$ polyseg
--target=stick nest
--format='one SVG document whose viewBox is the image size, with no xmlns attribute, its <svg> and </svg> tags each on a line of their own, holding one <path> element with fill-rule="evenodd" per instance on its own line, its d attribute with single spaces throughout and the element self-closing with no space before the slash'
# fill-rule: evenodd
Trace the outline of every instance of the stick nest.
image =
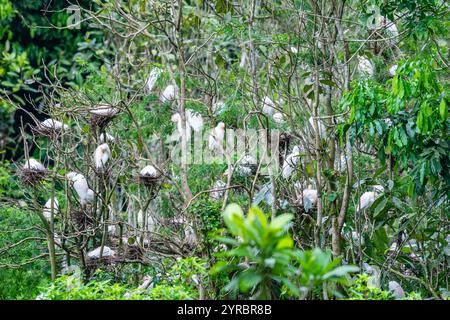
<svg viewBox="0 0 450 320">
<path fill-rule="evenodd" d="M 46 179 L 49 174 L 49 170 L 36 170 L 25 167 L 23 167 L 18 169 L 16 173 L 20 180 L 22 184 L 29 186 L 32 186 L 38 184 L 44 180 Z"/>
</svg>

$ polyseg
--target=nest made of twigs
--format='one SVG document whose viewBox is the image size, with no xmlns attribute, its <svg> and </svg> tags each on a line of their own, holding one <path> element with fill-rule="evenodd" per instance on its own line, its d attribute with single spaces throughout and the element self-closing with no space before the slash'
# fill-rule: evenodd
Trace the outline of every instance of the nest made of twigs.
<svg viewBox="0 0 450 320">
<path fill-rule="evenodd" d="M 48 176 L 49 172 L 48 170 L 38 170 L 32 169 L 25 167 L 20 167 L 16 172 L 16 174 L 19 178 L 22 184 L 26 185 L 31 186 L 35 185 L 43 181 Z"/>
<path fill-rule="evenodd" d="M 31 129 L 34 135 L 38 137 L 38 136 L 47 137 L 51 139 L 53 139 L 59 137 L 63 132 L 63 130 L 62 129 L 54 128 L 49 128 L 41 125 L 38 125 L 31 127 Z"/>
<path fill-rule="evenodd" d="M 77 231 L 84 231 L 92 227 L 93 225 L 93 219 L 83 211 L 72 211 L 70 214 L 70 219 L 72 223 L 72 224 Z"/>
<path fill-rule="evenodd" d="M 114 264 L 115 260 L 114 256 L 104 256 L 100 258 L 96 257 L 94 258 L 88 257 L 87 256 L 85 261 L 86 265 L 86 268 L 91 272 L 92 272 L 100 268 L 108 272 L 110 272 L 114 271 Z"/>
</svg>

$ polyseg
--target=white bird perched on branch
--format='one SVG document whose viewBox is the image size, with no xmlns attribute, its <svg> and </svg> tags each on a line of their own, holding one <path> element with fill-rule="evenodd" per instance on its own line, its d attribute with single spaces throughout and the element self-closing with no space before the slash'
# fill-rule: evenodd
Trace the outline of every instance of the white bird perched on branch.
<svg viewBox="0 0 450 320">
<path fill-rule="evenodd" d="M 236 166 L 236 172 L 240 175 L 244 177 L 246 177 L 251 176 L 254 172 L 258 163 L 256 159 L 252 156 L 248 154 L 244 156 L 243 156 Z"/>
<path fill-rule="evenodd" d="M 44 204 L 43 214 L 46 219 L 49 220 L 51 219 L 52 207 L 52 199 L 53 201 L 53 210 L 54 214 L 58 212 L 59 208 L 59 203 L 57 199 L 55 198 L 51 198 Z"/>
<path fill-rule="evenodd" d="M 211 132 L 208 138 L 208 146 L 210 150 L 220 150 L 223 146 L 223 142 L 225 134 L 225 125 L 223 122 L 219 122 L 215 128 L 211 130 Z"/>
<path fill-rule="evenodd" d="M 162 175 L 161 174 L 153 165 L 147 165 L 140 171 L 140 175 L 152 178 L 157 178 Z"/>
<path fill-rule="evenodd" d="M 81 174 L 74 172 L 70 172 L 65 176 L 73 182 L 73 187 L 78 195 L 80 199 L 80 202 L 83 207 L 88 203 L 92 203 L 92 202 L 94 198 L 94 192 L 88 186 L 88 184 L 86 178 Z"/>
<path fill-rule="evenodd" d="M 296 167 L 300 159 L 300 155 L 301 151 L 299 147 L 298 146 L 294 146 L 292 153 L 288 155 L 284 161 L 283 165 L 282 174 L 283 178 L 287 180 L 290 178 Z"/>
<path fill-rule="evenodd" d="M 160 99 L 161 102 L 164 103 L 173 101 L 177 99 L 178 99 L 178 87 L 172 84 L 169 84 L 164 90 L 161 94 Z"/>
<path fill-rule="evenodd" d="M 96 259 L 100 258 L 101 247 L 99 247 L 87 253 L 88 257 L 92 259 Z M 103 248 L 102 257 L 112 257 L 116 254 L 115 253 L 112 249 L 107 246 L 104 246 Z"/>
<path fill-rule="evenodd" d="M 196 114 L 190 110 L 189 109 L 185 111 L 186 119 L 186 128 L 185 133 L 187 142 L 188 141 L 190 141 L 191 133 L 191 129 L 195 131 L 196 132 L 201 132 L 201 128 L 203 127 L 203 119 L 201 115 L 200 114 Z M 177 128 L 180 135 L 180 136 L 183 134 L 181 116 L 179 113 L 174 113 L 171 118 L 171 121 L 177 124 Z"/>
<path fill-rule="evenodd" d="M 106 143 L 111 142 L 111 143 L 115 142 L 115 138 L 111 135 L 109 133 L 103 132 L 105 133 L 101 133 L 99 137 L 99 141 L 102 145 L 102 143 Z"/>
<path fill-rule="evenodd" d="M 263 99 L 262 103 L 263 103 L 262 109 L 263 113 L 267 114 L 267 115 L 271 116 L 274 114 L 276 106 L 274 102 L 267 96 L 266 95 Z"/>
<path fill-rule="evenodd" d="M 29 158 L 29 160 L 27 160 L 24 166 L 27 169 L 38 171 L 44 171 L 46 170 L 45 166 L 38 161 L 33 158 Z"/>
<path fill-rule="evenodd" d="M 50 129 L 58 131 L 62 130 L 62 129 L 66 131 L 69 130 L 69 126 L 57 120 L 56 120 L 49 118 L 45 120 L 41 122 L 40 121 L 40 126 L 46 129 Z"/>
<path fill-rule="evenodd" d="M 365 57 L 363 56 L 359 56 L 358 61 L 359 61 L 358 65 L 358 69 L 362 74 L 370 76 L 373 76 L 374 72 L 374 68 L 372 62 Z"/>
<path fill-rule="evenodd" d="M 322 139 L 326 137 L 326 128 L 325 126 L 320 119 L 317 119 L 317 128 L 319 135 Z M 316 130 L 315 132 L 314 118 L 312 117 L 311 116 L 308 120 L 309 123 L 312 129 L 312 133 L 315 134 Z"/>
<path fill-rule="evenodd" d="M 360 198 L 359 204 L 357 210 L 357 212 L 363 211 L 365 209 L 371 206 L 375 201 L 384 191 L 384 187 L 380 185 L 377 185 L 373 186 L 373 191 L 369 191 L 362 194 Z"/>
<path fill-rule="evenodd" d="M 109 147 L 107 143 L 103 143 L 97 147 L 94 153 L 94 159 L 95 165 L 97 170 L 102 169 L 104 168 L 111 155 L 111 152 Z"/>
<path fill-rule="evenodd" d="M 111 117 L 117 114 L 117 113 L 121 110 L 108 104 L 98 104 L 93 108 L 89 110 L 90 113 L 98 116 Z"/>
</svg>

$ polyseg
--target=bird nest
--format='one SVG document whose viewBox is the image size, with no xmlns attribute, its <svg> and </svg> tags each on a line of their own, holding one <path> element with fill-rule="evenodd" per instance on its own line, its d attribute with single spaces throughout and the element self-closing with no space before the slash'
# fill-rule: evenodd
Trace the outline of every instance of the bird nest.
<svg viewBox="0 0 450 320">
<path fill-rule="evenodd" d="M 16 173 L 20 180 L 22 184 L 29 186 L 32 186 L 37 184 L 41 182 L 48 176 L 49 172 L 48 170 L 38 170 L 32 169 L 25 167 L 23 167 L 18 169 Z"/>
<path fill-rule="evenodd" d="M 40 125 L 36 125 L 36 126 L 31 127 L 32 133 L 33 131 L 34 136 L 39 137 L 39 136 L 43 137 L 47 137 L 51 139 L 53 139 L 59 136 L 63 133 L 63 129 L 51 128 Z"/>
<path fill-rule="evenodd" d="M 105 114 L 101 115 L 99 114 L 91 113 L 91 117 L 89 121 L 90 125 L 93 127 L 98 127 L 101 129 L 102 129 L 117 115 L 119 111 L 112 111 L 112 112 Z"/>
<path fill-rule="evenodd" d="M 96 258 L 86 257 L 85 264 L 86 262 L 86 267 L 90 273 L 91 273 L 100 268 L 108 272 L 113 272 L 115 268 L 115 258 L 112 256 L 104 256 L 100 258 L 94 257 Z"/>
<path fill-rule="evenodd" d="M 84 231 L 92 227 L 93 225 L 93 219 L 83 211 L 72 211 L 70 214 L 70 219 L 74 227 L 77 231 Z"/>
</svg>

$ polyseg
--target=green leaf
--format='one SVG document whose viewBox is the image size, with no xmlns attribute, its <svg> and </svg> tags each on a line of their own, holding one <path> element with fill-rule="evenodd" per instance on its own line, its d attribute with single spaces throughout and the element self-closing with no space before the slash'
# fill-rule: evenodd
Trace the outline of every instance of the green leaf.
<svg viewBox="0 0 450 320">
<path fill-rule="evenodd" d="M 445 121 L 446 119 L 447 121 L 448 113 L 448 108 L 447 108 L 445 99 L 444 97 L 441 101 L 439 109 L 440 113 L 441 119 Z"/>
</svg>

